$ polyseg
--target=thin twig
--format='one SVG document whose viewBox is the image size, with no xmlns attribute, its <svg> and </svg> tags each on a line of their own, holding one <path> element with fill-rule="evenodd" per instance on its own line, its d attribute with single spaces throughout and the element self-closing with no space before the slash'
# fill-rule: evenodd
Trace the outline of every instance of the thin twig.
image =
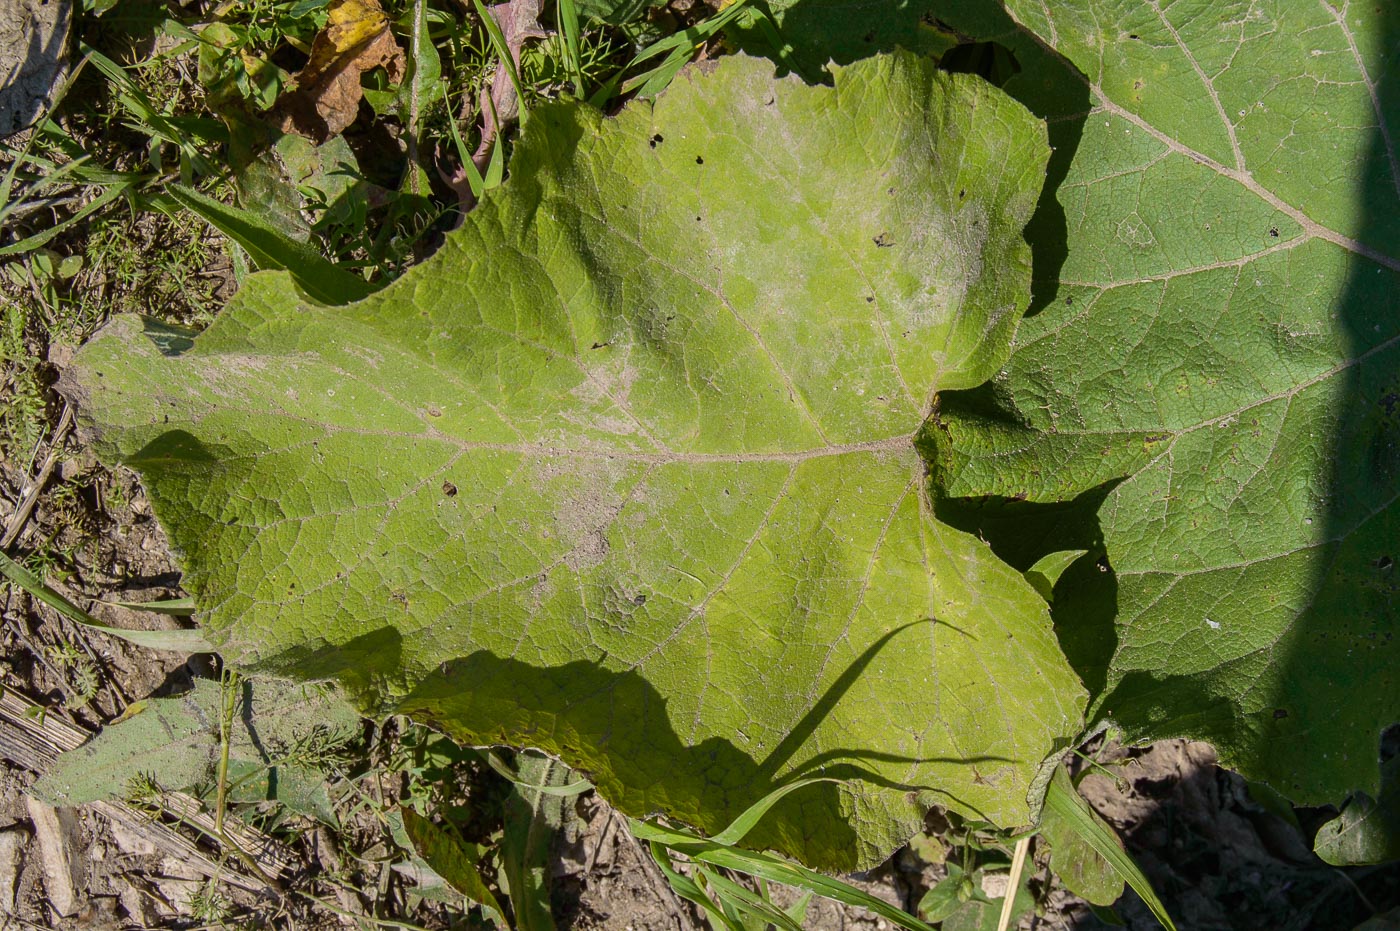
<svg viewBox="0 0 1400 931">
<path fill-rule="evenodd" d="M 0 538 L 0 550 L 8 550 L 25 526 L 43 488 L 54 470 L 66 436 L 72 425 L 73 417 L 71 408 L 66 402 L 61 417 L 54 432 L 49 451 L 39 472 L 26 486 L 18 507 L 7 522 L 4 536 Z"/>
<path fill-rule="evenodd" d="M 1017 841 L 1013 856 L 1010 873 L 998 925 L 998 931 L 1006 931 L 1010 926 L 1016 896 L 1020 883 L 1029 848 L 1034 835 L 1028 834 Z"/>
</svg>

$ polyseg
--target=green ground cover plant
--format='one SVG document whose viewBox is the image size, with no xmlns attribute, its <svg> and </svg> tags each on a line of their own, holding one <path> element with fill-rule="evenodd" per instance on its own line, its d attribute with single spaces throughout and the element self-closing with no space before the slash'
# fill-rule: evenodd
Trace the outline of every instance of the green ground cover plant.
<svg viewBox="0 0 1400 931">
<path fill-rule="evenodd" d="M 370 179 L 346 142 L 248 136 L 249 116 L 272 109 L 292 76 L 267 51 L 276 34 L 309 44 L 325 21 L 314 3 L 261 5 L 202 38 L 201 71 L 218 80 L 222 127 L 180 124 L 110 62 L 97 64 L 167 159 L 113 181 L 137 205 L 204 219 L 236 242 L 255 273 L 202 333 L 148 317 L 118 316 L 83 348 L 61 387 L 103 460 L 137 470 L 181 560 L 203 637 L 242 674 L 336 683 L 364 713 L 422 720 L 467 745 L 542 749 L 504 766 L 517 815 L 499 847 L 504 908 L 477 871 L 485 851 L 414 813 L 396 822 L 401 848 L 494 921 L 540 922 L 539 838 L 558 827 L 558 790 L 588 784 L 630 817 L 673 885 L 718 927 L 800 927 L 802 915 L 732 881 L 733 873 L 822 884 L 768 849 L 828 872 L 877 865 L 942 808 L 969 832 L 960 860 L 919 909 L 927 921 L 995 928 L 1030 904 L 986 901 L 973 879 L 1038 828 L 1069 888 L 1106 905 L 1129 883 L 1169 919 L 1068 778 L 1064 754 L 1106 728 L 1139 742 L 1182 735 L 1214 743 L 1224 763 L 1301 804 L 1352 804 L 1317 836 L 1329 863 L 1370 862 L 1395 855 L 1393 760 L 1381 782 L 1380 733 L 1400 717 L 1394 672 L 1400 182 L 1395 123 L 1400 24 L 1386 7 L 1276 0 L 1194 6 L 1103 0 L 780 1 L 723 5 L 709 19 L 666 23 L 644 4 L 558 3 L 553 34 L 522 50 L 489 11 L 453 20 L 420 3 L 388 12 L 410 63 L 400 84 L 366 72 L 365 107 L 408 132 L 407 151 L 456 153 L 458 201 L 410 154 L 400 180 Z M 523 103 L 520 134 L 460 128 L 454 112 L 471 89 L 493 114 L 495 62 Z M 247 143 L 231 206 L 210 152 Z M 365 201 L 388 232 L 369 237 Z"/>
</svg>

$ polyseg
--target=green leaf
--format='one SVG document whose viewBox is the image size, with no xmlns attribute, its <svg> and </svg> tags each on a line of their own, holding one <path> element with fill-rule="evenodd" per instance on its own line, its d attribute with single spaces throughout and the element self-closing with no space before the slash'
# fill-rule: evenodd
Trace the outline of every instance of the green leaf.
<svg viewBox="0 0 1400 931">
<path fill-rule="evenodd" d="M 516 757 L 520 782 L 515 784 L 505 807 L 505 828 L 501 843 L 502 879 L 507 885 L 518 931 L 554 931 L 550 892 L 551 858 L 555 834 L 562 827 L 566 802 L 560 795 L 524 786 L 561 787 L 576 781 L 572 772 L 558 761 L 536 755 L 522 754 Z"/>
<path fill-rule="evenodd" d="M 1063 768 L 1058 768 L 1050 781 L 1045 799 L 1045 816 L 1051 820 L 1053 830 L 1062 838 L 1072 832 L 1085 845 L 1098 854 L 1119 877 L 1136 892 L 1167 931 L 1175 931 L 1175 926 L 1144 874 L 1125 850 L 1120 839 L 1090 807 L 1076 789 Z M 1099 890 L 1105 889 L 1107 884 L 1100 878 L 1091 881 Z"/>
<path fill-rule="evenodd" d="M 237 803 L 256 803 L 274 800 L 293 813 L 317 820 L 335 829 L 341 828 L 330 794 L 328 773 L 319 767 L 294 763 L 284 763 L 269 767 L 261 760 L 230 760 L 228 772 L 228 800 Z"/>
<path fill-rule="evenodd" d="M 682 898 L 699 906 L 712 927 L 724 931 L 745 931 L 739 922 L 732 921 L 707 893 L 691 878 L 677 871 L 665 846 L 657 842 L 650 842 L 648 846 L 653 858 L 674 892 Z"/>
<path fill-rule="evenodd" d="M 960 904 L 956 910 L 945 918 L 940 926 L 940 931 L 998 931 L 1000 918 L 1005 898 L 989 899 L 981 892 L 982 870 L 978 870 L 970 878 L 978 892 L 977 896 Z M 1016 888 L 1013 900 L 1012 918 L 1008 927 L 1016 928 L 1021 917 L 1035 906 L 1034 897 L 1029 888 L 1023 883 Z"/>
<path fill-rule="evenodd" d="M 810 785 L 826 782 L 839 782 L 829 778 L 813 778 L 799 780 L 775 789 L 740 814 L 730 825 L 713 835 L 710 839 L 716 843 L 728 846 L 738 844 L 781 799 L 792 792 Z"/>
<path fill-rule="evenodd" d="M 904 54 L 851 65 L 829 89 L 773 77 L 770 64 L 738 56 L 683 73 L 657 102 L 636 102 L 611 119 L 577 103 L 542 106 L 521 137 L 507 184 L 488 194 L 435 256 L 364 302 L 334 309 L 301 302 L 285 276 L 253 276 L 218 320 L 191 343 L 152 322 L 120 317 L 77 356 L 79 406 L 104 458 L 137 468 L 179 553 L 208 631 L 229 661 L 247 669 L 345 683 L 370 710 L 411 714 L 472 745 L 535 746 L 588 774 L 602 795 L 626 813 L 664 812 L 712 834 L 774 788 L 808 775 L 843 779 L 783 800 L 746 840 L 831 867 L 873 866 L 916 831 L 931 803 L 1010 826 L 1034 820 L 1028 798 L 1042 762 L 1080 729 L 1083 691 L 1058 650 L 1043 599 L 978 539 L 933 517 L 919 432 L 937 389 L 978 385 L 1000 366 L 1028 291 L 1029 253 L 1021 236 L 1047 158 L 1042 128 L 1019 106 L 987 84 Z"/>
<path fill-rule="evenodd" d="M 41 231 L 0 248 L 0 257 L 15 255 L 32 254 L 35 249 L 46 244 L 69 228 L 80 224 L 85 218 L 107 206 L 118 197 L 126 195 L 135 187 L 134 182 L 117 182 L 105 189 L 96 197 L 71 214 Z"/>
<path fill-rule="evenodd" d="M 293 239 L 264 217 L 249 210 L 224 204 L 189 187 L 171 183 L 154 203 L 165 208 L 171 201 L 195 214 L 244 248 L 260 269 L 285 269 L 309 299 L 330 304 L 342 304 L 362 298 L 374 289 L 366 282 L 329 261 L 310 244 Z"/>
<path fill-rule="evenodd" d="M 582 23 L 599 22 L 614 25 L 622 25 L 638 19 L 651 7 L 664 5 L 664 0 L 574 0 L 573 4 Z"/>
<path fill-rule="evenodd" d="M 653 851 L 658 844 L 685 855 L 694 861 L 732 870 L 765 880 L 784 884 L 843 903 L 864 908 L 910 931 L 931 931 L 929 926 L 887 902 L 876 898 L 838 879 L 815 872 L 766 853 L 759 853 L 695 838 L 693 835 L 657 824 L 629 819 L 628 826 L 634 836 L 653 844 Z"/>
<path fill-rule="evenodd" d="M 716 871 L 700 868 L 696 871 L 705 878 L 706 884 L 722 902 L 741 914 L 748 916 L 754 927 L 767 931 L 770 925 L 780 931 L 802 931 L 802 926 L 776 906 Z"/>
<path fill-rule="evenodd" d="M 1065 570 L 1082 556 L 1087 554 L 1088 550 L 1067 550 L 1048 554 L 1040 559 L 1024 573 L 1027 579 L 1048 602 L 1054 601 L 1054 586 Z"/>
<path fill-rule="evenodd" d="M 483 908 L 488 918 L 498 926 L 504 926 L 504 912 L 482 877 L 475 861 L 453 836 L 408 807 L 402 807 L 400 811 L 405 830 L 414 850 L 430 868 L 470 901 Z"/>
<path fill-rule="evenodd" d="M 1014 25 L 1001 34 L 1023 68 L 1005 87 L 1058 127 L 1052 190 L 1027 234 L 1037 246 L 1036 310 L 1018 330 L 1014 357 L 987 389 L 941 399 L 947 492 L 1061 502 L 1096 488 L 1109 488 L 1097 513 L 1111 574 L 1071 568 L 1057 586 L 1054 613 L 1066 652 L 1095 695 L 1091 711 L 1139 741 L 1186 735 L 1214 743 L 1224 763 L 1307 804 L 1337 802 L 1356 788 L 1376 794 L 1378 733 L 1400 716 L 1396 631 L 1400 468 L 1400 168 L 1395 135 L 1400 118 L 1394 63 L 1400 52 L 1400 6 L 1288 0 L 1212 7 L 1091 0 L 1012 0 L 1006 5 L 1031 33 L 1068 58 L 1070 68 L 1047 57 Z"/>
<path fill-rule="evenodd" d="M 747 15 L 746 0 L 733 0 L 720 11 L 708 18 L 656 42 L 636 56 L 631 64 L 633 66 L 663 55 L 662 62 L 649 70 L 624 82 L 622 88 L 623 93 L 636 92 L 638 96 L 646 97 L 662 92 L 703 45 L 722 33 L 725 29 Z"/>
<path fill-rule="evenodd" d="M 1117 901 L 1124 891 L 1125 882 L 1111 864 L 1099 854 L 1078 825 L 1091 821 L 1098 825 L 1097 834 L 1111 839 L 1123 856 L 1127 856 L 1120 839 L 1079 793 L 1064 768 L 1058 767 L 1052 779 L 1052 791 L 1061 794 L 1066 804 L 1046 807 L 1042 815 L 1040 835 L 1050 848 L 1050 870 L 1069 891 L 1092 903 L 1107 906 Z M 1073 818 L 1066 818 L 1066 811 L 1073 809 Z"/>
<path fill-rule="evenodd" d="M 135 602 L 115 601 L 110 603 L 120 607 L 131 609 L 178 616 L 189 616 L 195 614 L 196 606 L 193 598 L 183 597 L 181 598 L 156 600 L 145 602 Z"/>
<path fill-rule="evenodd" d="M 1364 793 L 1355 795 L 1337 817 L 1322 825 L 1314 839 L 1314 849 L 1323 860 L 1335 866 L 1348 866 L 1372 864 L 1400 859 L 1400 757 L 1393 757 L 1382 766 L 1382 780 L 1379 796 L 1374 798 Z"/>
<path fill-rule="evenodd" d="M 408 75 L 404 82 L 404 90 L 409 121 L 409 131 L 416 137 L 422 137 L 422 121 L 425 111 L 431 103 L 446 93 L 446 86 L 442 81 L 441 59 L 430 35 L 428 0 L 414 0 L 412 10 L 411 56 Z M 412 177 L 422 176 L 421 166 L 414 166 L 419 172 Z M 427 188 L 413 192 L 426 195 Z"/>
<path fill-rule="evenodd" d="M 528 99 L 524 94 L 520 77 L 518 63 L 499 24 L 491 14 L 483 0 L 473 0 L 474 7 L 487 33 L 489 43 L 498 60 L 503 63 L 519 104 L 519 119 L 522 127 L 527 123 L 529 112 Z"/>
<path fill-rule="evenodd" d="M 369 185 L 363 181 L 355 154 L 343 136 L 334 136 L 319 146 L 304 137 L 288 133 L 278 137 L 274 143 L 240 171 L 236 177 L 239 202 L 250 212 L 287 239 L 305 244 L 314 230 L 305 213 L 325 207 L 314 223 L 322 229 L 338 215 L 352 214 L 352 201 L 367 199 L 370 195 Z M 310 246 L 301 246 L 305 251 L 315 252 Z"/>
<path fill-rule="evenodd" d="M 133 779 L 148 776 L 166 790 L 199 790 L 213 785 L 220 756 L 220 718 L 224 704 L 220 684 L 199 678 L 193 690 L 175 698 L 147 699 L 133 704 L 119 721 L 110 725 L 80 747 L 62 754 L 53 767 L 35 783 L 32 792 L 52 804 L 71 806 L 104 799 L 120 799 Z M 281 769 L 281 757 L 312 737 L 344 740 L 358 726 L 358 717 L 337 695 L 323 688 L 266 680 L 243 680 L 230 735 L 230 761 L 246 765 L 238 772 L 246 777 L 271 766 Z M 278 799 L 276 773 L 265 782 L 270 793 L 262 798 Z"/>
<path fill-rule="evenodd" d="M 961 908 L 966 899 L 963 887 L 967 877 L 961 865 L 949 861 L 946 875 L 932 886 L 919 901 L 916 909 L 920 917 L 931 923 L 939 923 Z"/>
<path fill-rule="evenodd" d="M 556 785 L 543 783 L 530 783 L 522 780 L 521 775 L 513 770 L 503 762 L 498 754 L 489 750 L 483 754 L 489 766 L 519 789 L 526 790 L 537 793 L 565 798 L 575 797 L 593 789 L 592 785 L 586 778 L 579 778 L 569 783 Z"/>
<path fill-rule="evenodd" d="M 40 578 L 0 551 L 0 573 L 34 597 L 75 623 L 150 649 L 187 653 L 213 652 L 212 648 L 200 629 L 148 630 L 119 628 L 100 621 L 51 588 Z"/>
</svg>

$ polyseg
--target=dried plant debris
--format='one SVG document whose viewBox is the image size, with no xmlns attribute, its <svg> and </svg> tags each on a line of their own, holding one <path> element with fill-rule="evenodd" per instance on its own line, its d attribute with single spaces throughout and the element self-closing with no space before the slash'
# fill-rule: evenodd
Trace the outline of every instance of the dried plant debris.
<svg viewBox="0 0 1400 931">
<path fill-rule="evenodd" d="M 322 142 L 347 129 L 357 116 L 362 98 L 361 75 L 375 68 L 384 67 L 391 82 L 401 81 L 405 70 L 405 55 L 390 31 L 387 17 L 376 0 L 336 0 L 330 8 L 327 24 L 314 40 L 309 62 L 296 77 L 296 89 L 281 95 L 274 108 L 278 129 Z"/>
</svg>

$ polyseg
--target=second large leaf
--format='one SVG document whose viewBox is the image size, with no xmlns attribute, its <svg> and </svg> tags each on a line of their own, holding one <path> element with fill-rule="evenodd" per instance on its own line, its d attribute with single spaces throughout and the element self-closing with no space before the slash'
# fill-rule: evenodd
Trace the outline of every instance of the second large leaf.
<svg viewBox="0 0 1400 931">
<path fill-rule="evenodd" d="M 79 356 L 82 401 L 105 457 L 140 469 L 224 655 L 246 668 L 345 682 L 368 707 L 427 716 L 464 741 L 538 746 L 587 771 L 607 798 L 634 815 L 661 810 L 710 830 L 797 772 L 854 779 L 794 794 L 756 839 L 829 867 L 871 865 L 915 830 L 927 805 L 940 802 L 1008 824 L 1025 822 L 1039 764 L 1080 727 L 1083 691 L 1058 650 L 1040 596 L 982 543 L 933 519 L 916 438 L 937 389 L 978 385 L 1000 366 L 1029 295 L 1029 251 L 1020 234 L 1043 181 L 1047 149 L 1041 124 L 999 90 L 901 55 L 853 65 L 828 89 L 773 78 L 771 64 L 738 57 L 682 78 L 664 97 L 607 120 L 583 106 L 550 106 L 533 115 L 503 191 L 480 206 L 434 258 L 365 302 L 333 309 L 300 301 L 285 277 L 261 276 L 195 341 L 135 318 L 119 319 Z"/>
<path fill-rule="evenodd" d="M 1304 803 L 1340 802 L 1353 788 L 1377 794 L 1379 734 L 1400 716 L 1396 678 L 1400 452 L 1400 161 L 1395 142 L 1400 109 L 1400 8 L 1394 4 L 1330 3 L 1317 0 L 1234 0 L 1211 5 L 1103 0 L 1010 0 L 1006 7 L 1062 61 L 1013 30 L 1003 36 L 1026 64 L 1013 90 L 1030 100 L 1086 98 L 1084 109 L 1042 113 L 1059 125 L 1063 181 L 1037 232 L 1044 307 L 1021 327 L 1011 361 L 987 391 L 943 398 L 950 492 L 1056 501 L 1092 491 L 1108 564 L 1081 563 L 1057 586 L 1055 614 L 1068 653 L 1095 693 L 1094 715 L 1115 720 L 1137 739 L 1186 736 L 1213 741 L 1226 763 Z"/>
</svg>

